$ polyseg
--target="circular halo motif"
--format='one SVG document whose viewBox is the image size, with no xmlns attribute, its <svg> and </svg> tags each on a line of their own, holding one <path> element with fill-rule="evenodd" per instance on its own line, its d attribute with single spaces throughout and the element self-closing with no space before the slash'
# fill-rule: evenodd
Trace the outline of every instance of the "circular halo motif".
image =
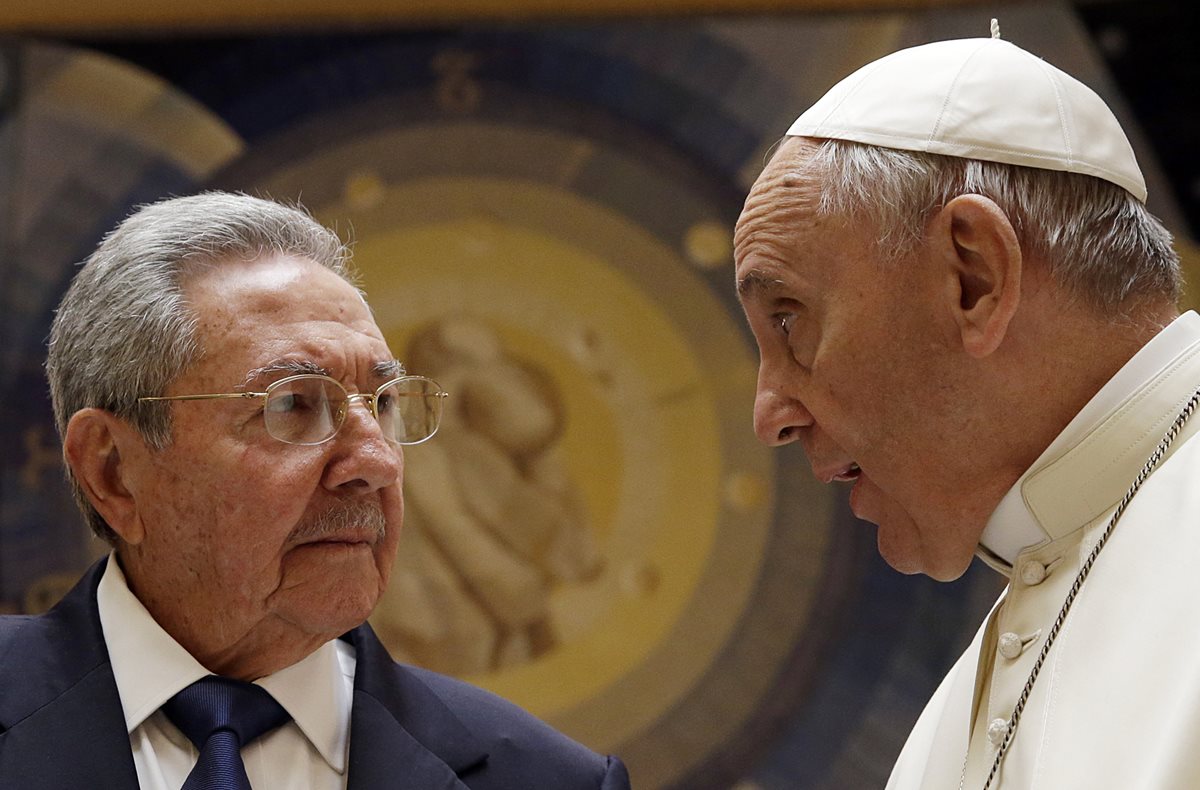
<svg viewBox="0 0 1200 790">
<path fill-rule="evenodd" d="M 862 765 L 861 754 L 891 755 L 942 672 L 938 650 L 956 651 L 996 593 L 991 577 L 936 591 L 922 580 L 899 580 L 876 559 L 871 531 L 857 528 L 835 493 L 816 486 L 796 449 L 770 453 L 748 444 L 751 372 L 740 385 L 722 379 L 752 355 L 746 342 L 722 360 L 704 353 L 739 336 L 720 228 L 732 227 L 731 182 L 737 205 L 773 142 L 784 98 L 823 89 L 864 53 L 844 41 L 868 42 L 880 54 L 893 48 L 901 25 L 864 22 L 842 37 L 797 25 L 777 39 L 804 64 L 789 66 L 783 93 L 772 89 L 765 61 L 749 60 L 709 35 L 642 26 L 635 32 L 488 32 L 387 43 L 313 69 L 252 58 L 248 73 L 265 75 L 252 89 L 232 85 L 231 114 L 244 120 L 254 149 L 222 185 L 302 199 L 330 223 L 352 221 L 373 301 L 396 352 L 483 348 L 503 367 L 490 394 L 522 392 L 525 409 L 510 410 L 555 460 L 549 464 L 585 504 L 582 534 L 591 536 L 603 563 L 597 574 L 551 587 L 548 619 L 538 604 L 527 607 L 517 640 L 497 639 L 495 622 L 454 603 L 470 596 L 427 533 L 434 533 L 410 484 L 410 517 L 393 593 L 375 621 L 379 628 L 436 635 L 446 609 L 460 613 L 458 636 L 478 634 L 489 647 L 468 659 L 496 661 L 497 669 L 472 676 L 598 749 L 620 752 L 640 788 L 752 787 L 751 774 L 814 786 L 835 776 L 883 778 L 886 768 Z M 654 446 L 626 422 L 646 413 L 672 415 L 677 405 L 631 386 L 657 352 L 684 345 L 674 369 L 699 375 L 683 406 L 712 415 L 717 427 L 688 423 L 688 443 L 662 431 L 686 420 L 652 422 Z M 642 543 L 621 542 L 638 530 L 619 520 L 614 502 L 632 501 L 635 452 L 651 453 L 650 469 L 691 470 L 688 481 L 633 507 Z M 461 440 L 453 429 L 409 455 L 409 481 L 438 465 L 441 449 Z M 630 296 L 617 328 L 596 326 L 587 293 Z M 680 527 L 716 479 L 714 519 Z M 487 402 L 479 376 L 458 394 L 469 413 Z M 474 489 L 445 473 L 438 488 L 456 490 L 463 512 Z M 620 552 L 663 544 L 668 563 Z M 678 281 L 700 286 L 709 301 L 680 298 Z M 666 501 L 674 505 L 661 523 L 641 515 Z M 413 643 L 393 632 L 388 642 L 402 655 Z M 666 591 L 687 589 L 691 592 L 671 610 Z M 432 282 L 427 270 L 442 267 L 451 284 Z M 614 400 L 613 392 L 640 394 L 645 401 Z M 451 470 L 481 459 L 459 454 Z"/>
<path fill-rule="evenodd" d="M 355 264 L 393 352 L 415 373 L 433 376 L 451 393 L 443 429 L 432 442 L 406 450 L 406 525 L 390 589 L 371 621 L 396 654 L 487 686 L 599 750 L 621 752 L 645 787 L 671 785 L 736 741 L 778 688 L 820 596 L 831 551 L 832 497 L 804 471 L 787 469 L 791 505 L 780 510 L 774 496 L 782 457 L 755 441 L 750 422 L 756 360 L 731 299 L 730 218 L 693 188 L 700 175 L 656 147 L 653 156 L 565 130 L 475 119 L 361 131 L 276 167 L 259 168 L 250 180 L 228 172 L 221 182 L 304 202 L 326 224 L 353 228 Z M 286 139 L 267 145 L 276 162 Z"/>
<path fill-rule="evenodd" d="M 797 786 L 878 782 L 918 709 L 996 594 L 990 573 L 947 586 L 895 576 L 876 558 L 870 534 L 813 484 L 799 452 L 768 452 L 749 443 L 750 351 L 729 285 L 728 234 L 742 197 L 797 95 L 814 95 L 860 62 L 893 49 L 905 25 L 858 18 L 837 33 L 796 20 L 600 28 L 269 39 L 180 46 L 175 38 L 139 43 L 151 66 L 167 64 L 173 85 L 120 61 L 36 41 L 9 45 L 0 121 L 20 119 L 11 201 L 24 214 L 8 241 L 8 391 L 4 423 L 11 446 L 0 531 L 0 609 L 35 611 L 55 598 L 62 570 L 82 568 L 99 545 L 86 540 L 60 475 L 49 407 L 38 398 L 48 318 L 77 261 L 135 203 L 192 191 L 224 165 L 218 185 L 302 199 L 338 228 L 352 220 L 373 299 L 396 352 L 488 348 L 497 364 L 456 392 L 446 434 L 409 454 L 409 480 L 434 467 L 442 448 L 469 440 L 450 427 L 455 417 L 493 427 L 487 437 L 526 461 L 537 455 L 542 489 L 561 496 L 561 511 L 525 510 L 530 520 L 577 527 L 532 533 L 582 537 L 564 556 L 587 559 L 528 609 L 521 636 L 500 652 L 493 620 L 465 615 L 458 578 L 420 538 L 433 529 L 413 497 L 403 551 L 430 590 L 404 589 L 404 566 L 377 623 L 398 653 L 417 652 L 388 629 L 437 635 L 442 607 L 454 611 L 488 649 L 443 651 L 442 658 L 497 662 L 474 676 L 591 744 L 623 755 L 640 788 L 756 787 L 750 776 Z M 795 56 L 782 81 L 772 82 L 773 66 L 725 43 L 752 39 L 755 51 Z M 597 325 L 603 297 L 624 309 L 616 326 Z M 1194 283 L 1200 270 L 1195 246 L 1181 250 Z M 471 473 L 486 480 L 507 467 L 475 465 Z M 668 369 L 682 377 L 660 390 Z"/>
</svg>

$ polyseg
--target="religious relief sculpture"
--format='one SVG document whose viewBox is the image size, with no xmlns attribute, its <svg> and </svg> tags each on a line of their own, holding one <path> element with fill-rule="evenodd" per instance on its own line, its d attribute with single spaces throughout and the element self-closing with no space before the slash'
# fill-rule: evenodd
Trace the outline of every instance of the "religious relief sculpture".
<svg viewBox="0 0 1200 790">
<path fill-rule="evenodd" d="M 494 330 L 470 318 L 442 319 L 418 331 L 402 359 L 409 369 L 433 377 L 451 394 L 436 442 L 407 448 L 405 533 L 390 585 L 373 622 L 389 645 L 415 662 L 443 672 L 475 674 L 523 663 L 551 650 L 560 640 L 551 613 L 552 594 L 558 586 L 594 579 L 604 566 L 578 490 L 565 471 L 560 451 L 564 422 L 562 398 L 550 377 L 511 355 Z"/>
</svg>

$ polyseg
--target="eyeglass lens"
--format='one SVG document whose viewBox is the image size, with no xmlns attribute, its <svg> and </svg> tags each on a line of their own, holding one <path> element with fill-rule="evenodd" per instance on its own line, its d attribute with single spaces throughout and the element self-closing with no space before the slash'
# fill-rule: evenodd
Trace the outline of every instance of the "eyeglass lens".
<svg viewBox="0 0 1200 790">
<path fill-rule="evenodd" d="M 322 376 L 299 376 L 281 381 L 269 388 L 265 409 L 265 422 L 268 433 L 280 441 L 296 444 L 318 444 L 333 436 L 344 420 L 348 406 L 348 393 L 336 382 Z M 375 407 L 379 423 L 386 438 L 400 444 L 413 444 L 429 438 L 436 430 L 440 421 L 441 399 L 434 381 L 418 377 L 410 377 L 391 382 L 375 393 Z"/>
<path fill-rule="evenodd" d="M 440 422 L 442 402 L 438 388 L 432 380 L 419 377 L 411 377 L 398 380 L 377 391 L 376 400 L 377 416 L 385 435 L 400 444 L 411 444 L 423 441 L 435 433 Z"/>
</svg>

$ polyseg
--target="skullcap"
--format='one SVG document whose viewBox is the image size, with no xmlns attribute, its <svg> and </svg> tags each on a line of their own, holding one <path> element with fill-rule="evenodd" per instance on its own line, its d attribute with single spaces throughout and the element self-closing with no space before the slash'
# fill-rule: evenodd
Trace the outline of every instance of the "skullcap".
<svg viewBox="0 0 1200 790">
<path fill-rule="evenodd" d="M 1144 203 L 1147 189 L 1129 142 L 1114 114 L 1095 92 L 1071 76 L 1009 42 L 994 37 L 943 41 L 897 51 L 866 65 L 838 83 L 792 124 L 787 135 L 855 141 L 877 146 L 1085 174 L 1118 184 Z"/>
</svg>

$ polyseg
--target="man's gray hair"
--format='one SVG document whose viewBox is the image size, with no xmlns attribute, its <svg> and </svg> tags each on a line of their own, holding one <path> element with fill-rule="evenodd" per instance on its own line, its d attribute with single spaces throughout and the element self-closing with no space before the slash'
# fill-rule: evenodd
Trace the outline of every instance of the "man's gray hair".
<svg viewBox="0 0 1200 790">
<path fill-rule="evenodd" d="M 1108 313 L 1124 314 L 1129 306 L 1144 297 L 1179 299 L 1183 285 L 1180 264 L 1169 232 L 1134 196 L 1113 183 L 1091 176 L 925 153 L 884 148 L 840 140 L 820 140 L 815 153 L 805 165 L 806 172 L 819 174 L 823 189 L 819 211 L 865 218 L 879 229 L 878 247 L 886 255 L 902 256 L 918 246 L 930 215 L 958 195 L 977 194 L 990 198 L 1004 211 L 1012 223 L 1023 252 L 1047 263 L 1052 277 L 1073 295 Z"/>
<path fill-rule="evenodd" d="M 137 400 L 144 396 L 158 396 L 203 353 L 196 339 L 197 318 L 189 308 L 182 289 L 187 276 L 199 268 L 281 254 L 313 260 L 349 281 L 347 248 L 335 233 L 319 224 L 305 210 L 242 194 L 212 192 L 170 199 L 140 207 L 108 234 L 80 269 L 59 306 L 52 325 L 46 366 L 56 426 L 64 440 L 69 419 L 79 410 L 90 407 L 104 409 L 134 425 L 151 448 L 161 449 L 172 441 L 169 404 Z M 115 546 L 118 537 L 90 503 L 68 468 L 67 474 L 76 499 L 91 530 Z"/>
</svg>

